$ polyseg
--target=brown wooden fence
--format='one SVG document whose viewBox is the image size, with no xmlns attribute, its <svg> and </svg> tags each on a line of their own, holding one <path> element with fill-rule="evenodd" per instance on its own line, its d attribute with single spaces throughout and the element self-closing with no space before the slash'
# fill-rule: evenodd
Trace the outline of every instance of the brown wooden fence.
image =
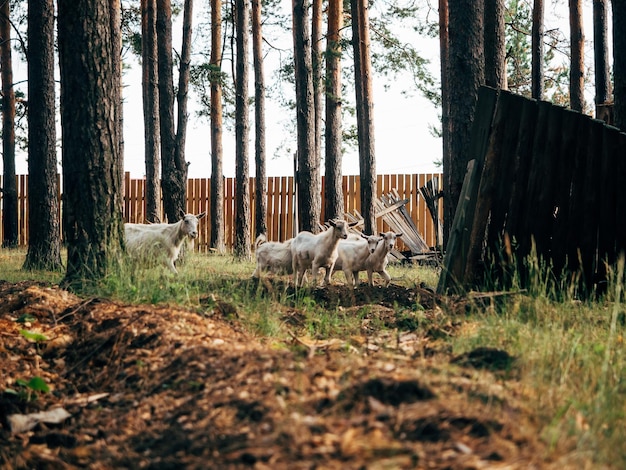
<svg viewBox="0 0 626 470">
<path fill-rule="evenodd" d="M 418 189 L 436 176 L 441 184 L 442 178 L 440 173 L 423 174 L 377 175 L 377 195 L 383 195 L 395 190 L 401 198 L 408 199 L 406 206 L 419 231 L 429 246 L 435 246 L 435 228 L 423 198 Z M 268 239 L 281 241 L 293 236 L 296 231 L 294 227 L 295 201 L 294 177 L 268 177 L 268 194 L 267 215 Z M 124 179 L 123 213 L 125 222 L 145 223 L 146 204 L 145 197 L 145 179 L 132 179 L 127 172 Z M 187 192 L 187 211 L 193 213 L 208 212 L 210 207 L 210 178 L 188 179 Z M 224 178 L 224 201 L 225 242 L 228 249 L 232 248 L 234 239 L 234 202 L 235 178 Z M 19 245 L 26 246 L 28 242 L 27 236 L 28 208 L 28 175 L 18 175 L 17 179 L 19 211 L 18 215 L 19 233 Z M 343 189 L 345 209 L 348 213 L 360 212 L 360 176 L 343 176 Z M 209 250 L 211 228 L 208 217 L 200 222 L 200 234 L 195 246 L 198 251 L 205 252 Z M 251 232 L 255 234 L 254 219 L 254 198 L 255 178 L 250 178 L 252 221 Z M 379 231 L 390 230 L 387 225 L 379 218 L 377 227 Z M 0 224 L 0 237 L 2 234 L 2 224 Z M 0 205 L 0 218 L 3 210 Z"/>
</svg>

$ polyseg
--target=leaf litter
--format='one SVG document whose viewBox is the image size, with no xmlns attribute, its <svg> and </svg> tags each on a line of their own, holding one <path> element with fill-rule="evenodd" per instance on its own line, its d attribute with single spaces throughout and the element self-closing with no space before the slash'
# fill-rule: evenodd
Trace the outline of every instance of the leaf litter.
<svg viewBox="0 0 626 470">
<path fill-rule="evenodd" d="M 506 375 L 474 362 L 493 356 L 502 361 L 500 352 L 455 358 L 440 338 L 454 333 L 461 318 L 438 321 L 436 328 L 398 321 L 393 308 L 404 300 L 411 305 L 421 296 L 425 315 L 445 317 L 432 293 L 393 286 L 380 294 L 373 290 L 347 303 L 345 291 L 335 287 L 314 292 L 318 303 L 342 301 L 345 315 L 366 304 L 371 306 L 360 335 L 343 341 L 307 338 L 295 319 L 283 345 L 250 335 L 234 318 L 208 311 L 196 312 L 175 306 L 129 305 L 103 299 L 81 299 L 57 287 L 34 282 L 13 284 L 0 281 L 0 467 L 4 469 L 128 468 L 385 469 L 542 469 L 551 466 L 533 411 L 524 402 L 515 374 Z M 63 419 L 38 421 L 31 429 L 10 432 L 11 415 L 43 415 L 53 409 L 64 409 Z M 52 389 L 27 400 L 5 391 L 34 376 L 41 377 Z M 46 336 L 47 341 L 32 343 L 19 333 L 25 328 Z M 374 316 L 388 327 L 379 331 L 370 323 Z"/>
</svg>

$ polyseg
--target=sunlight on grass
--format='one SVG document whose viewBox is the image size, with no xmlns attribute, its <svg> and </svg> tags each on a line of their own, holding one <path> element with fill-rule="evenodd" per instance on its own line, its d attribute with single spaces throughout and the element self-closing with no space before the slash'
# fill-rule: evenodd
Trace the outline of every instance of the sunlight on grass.
<svg viewBox="0 0 626 470">
<path fill-rule="evenodd" d="M 56 284 L 60 282 L 66 272 L 61 271 L 21 270 L 26 257 L 27 250 L 24 248 L 12 249 L 0 248 L 0 280 L 4 280 L 9 282 L 32 281 L 48 282 Z M 62 249 L 62 259 L 64 264 L 66 259 L 66 251 Z"/>
<path fill-rule="evenodd" d="M 594 456 L 596 460 L 607 463 L 626 462 L 626 411 L 624 399 L 626 395 L 626 354 L 623 336 L 624 332 L 623 267 L 619 267 L 611 282 L 610 293 L 601 300 L 582 302 L 572 297 L 573 289 L 566 289 L 567 294 L 552 292 L 545 273 L 533 281 L 532 294 L 521 294 L 500 305 L 489 308 L 474 306 L 468 320 L 474 326 L 452 341 L 456 352 L 460 352 L 483 346 L 503 349 L 517 358 L 521 373 L 522 393 L 527 395 L 529 403 L 535 406 L 544 424 L 542 436 L 551 448 L 569 452 L 570 458 Z"/>
</svg>

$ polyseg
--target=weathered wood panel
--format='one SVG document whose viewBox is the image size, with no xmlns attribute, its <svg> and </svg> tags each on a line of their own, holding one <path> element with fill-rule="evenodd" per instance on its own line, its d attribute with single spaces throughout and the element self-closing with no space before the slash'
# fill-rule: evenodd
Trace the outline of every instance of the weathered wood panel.
<svg viewBox="0 0 626 470">
<path fill-rule="evenodd" d="M 501 285 L 509 285 L 512 275 L 517 275 L 522 285 L 530 284 L 537 261 L 541 267 L 552 271 L 546 279 L 556 288 L 574 289 L 581 295 L 589 295 L 605 288 L 608 275 L 607 267 L 616 262 L 626 249 L 626 197 L 620 185 L 626 180 L 626 136 L 617 129 L 584 115 L 554 105 L 513 96 L 507 92 L 499 92 L 493 113 L 493 122 L 489 132 L 488 146 L 479 151 L 485 141 L 484 126 L 475 125 L 471 147 L 477 151 L 475 163 L 480 170 L 468 169 L 446 253 L 439 291 L 470 289 L 483 282 L 481 267 L 488 266 L 490 278 Z M 481 114 L 488 106 L 479 104 L 475 120 L 487 122 L 489 118 Z M 479 94 L 491 104 L 493 91 L 486 90 Z"/>
</svg>

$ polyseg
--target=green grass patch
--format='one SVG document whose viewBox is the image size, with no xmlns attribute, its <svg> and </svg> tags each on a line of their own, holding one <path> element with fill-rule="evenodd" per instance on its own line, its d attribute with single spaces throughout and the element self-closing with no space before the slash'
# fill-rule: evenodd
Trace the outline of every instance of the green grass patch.
<svg viewBox="0 0 626 470">
<path fill-rule="evenodd" d="M 334 338 L 348 342 L 352 336 L 386 331 L 415 331 L 439 342 L 444 342 L 453 355 L 461 355 L 480 348 L 492 348 L 505 351 L 515 358 L 516 373 L 505 377 L 494 375 L 494 382 L 505 380 L 508 387 L 513 387 L 535 413 L 542 436 L 551 448 L 574 455 L 592 456 L 595 462 L 626 468 L 626 330 L 626 311 L 623 268 L 614 269 L 605 297 L 581 302 L 575 296 L 576 289 L 570 289 L 545 271 L 546 267 L 538 263 L 529 290 L 488 302 L 470 302 L 467 308 L 444 307 L 426 310 L 417 304 L 414 309 L 396 306 L 383 319 L 375 305 L 360 305 L 348 309 L 333 305 L 326 307 L 316 301 L 315 290 L 307 287 L 293 290 L 290 277 L 256 280 L 250 279 L 255 263 L 239 261 L 229 255 L 202 254 L 190 253 L 176 276 L 162 267 L 146 269 L 125 265 L 105 278 L 90 295 L 136 304 L 174 304 L 194 310 L 203 315 L 220 315 L 228 321 L 235 321 L 252 334 L 277 347 L 285 347 L 292 335 L 324 340 Z M 2 249 L 0 253 L 0 279 L 11 282 L 30 280 L 58 283 L 65 273 L 21 270 L 26 251 Z M 439 273 L 436 268 L 391 264 L 389 269 L 393 282 L 409 288 L 422 285 L 436 287 Z M 341 274 L 333 278 L 334 287 L 341 289 L 344 279 Z M 445 376 L 445 365 L 438 364 Z"/>
</svg>

